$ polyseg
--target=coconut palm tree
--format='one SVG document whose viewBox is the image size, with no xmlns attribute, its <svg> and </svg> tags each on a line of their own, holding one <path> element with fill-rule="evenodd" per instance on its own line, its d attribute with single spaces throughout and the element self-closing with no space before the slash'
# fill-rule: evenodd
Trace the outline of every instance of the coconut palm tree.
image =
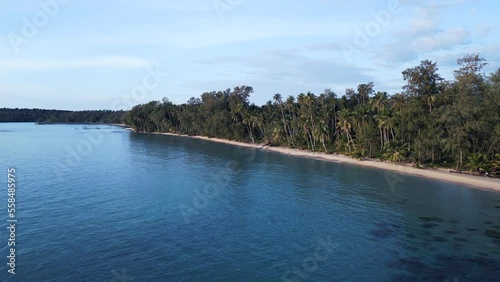
<svg viewBox="0 0 500 282">
<path fill-rule="evenodd" d="M 382 92 L 378 91 L 374 96 L 370 101 L 370 102 L 372 109 L 378 113 L 379 112 L 387 106 L 388 99 L 388 95 L 387 92 Z"/>
<path fill-rule="evenodd" d="M 404 96 L 402 94 L 398 93 L 394 95 L 393 95 L 391 99 L 392 106 L 390 107 L 397 112 L 401 112 L 404 106 L 405 106 L 406 100 Z"/>
<path fill-rule="evenodd" d="M 351 143 L 353 146 L 355 151 L 356 149 L 351 133 L 351 131 L 353 127 L 353 121 L 352 114 L 345 108 L 338 112 L 337 119 L 338 119 L 337 124 L 338 129 L 345 135 L 347 139 L 347 143 L 349 152 L 351 152 Z"/>
<path fill-rule="evenodd" d="M 287 124 L 285 117 L 285 109 L 281 94 L 278 93 L 273 96 L 274 103 L 280 108 L 283 126 L 283 127 L 287 142 L 289 147 L 291 147 L 290 139 L 289 136 L 289 132 Z"/>
</svg>

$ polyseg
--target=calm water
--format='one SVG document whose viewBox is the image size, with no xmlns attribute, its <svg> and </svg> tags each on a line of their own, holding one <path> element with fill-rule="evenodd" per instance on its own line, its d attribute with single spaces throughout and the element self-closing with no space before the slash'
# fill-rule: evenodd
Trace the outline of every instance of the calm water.
<svg viewBox="0 0 500 282">
<path fill-rule="evenodd" d="M 84 130 L 82 125 L 37 126 L 33 124 L 0 124 L 0 185 L 7 187 L 7 168 L 15 166 L 18 183 L 17 196 L 16 276 L 7 274 L 7 188 L 1 190 L 0 281 L 341 281 L 500 281 L 500 240 L 492 238 L 500 234 L 500 194 L 404 175 L 388 174 L 378 170 L 292 157 L 187 138 L 132 133 L 118 127 Z"/>
</svg>

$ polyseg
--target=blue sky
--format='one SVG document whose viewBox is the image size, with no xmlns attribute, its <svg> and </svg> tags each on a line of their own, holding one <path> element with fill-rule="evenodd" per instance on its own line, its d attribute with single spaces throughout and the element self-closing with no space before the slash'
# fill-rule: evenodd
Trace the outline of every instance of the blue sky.
<svg viewBox="0 0 500 282">
<path fill-rule="evenodd" d="M 352 1 L 322 0 L 299 1 L 229 0 L 200 0 L 184 1 L 156 0 L 112 0 L 108 1 L 42 0 L 38 1 L 9 1 L 2 6 L 0 18 L 0 107 L 18 107 L 80 110 L 85 109 L 115 109 L 166 97 L 176 103 L 182 103 L 206 91 L 221 90 L 239 85 L 252 85 L 255 91 L 250 100 L 261 106 L 276 93 L 286 96 L 309 91 L 319 93 L 328 87 L 341 96 L 346 88 L 371 81 L 375 81 L 375 90 L 387 91 L 392 94 L 400 91 L 403 84 L 401 70 L 418 65 L 422 59 L 437 61 L 442 76 L 451 80 L 457 58 L 468 53 L 479 53 L 490 62 L 485 72 L 489 73 L 500 67 L 500 32 L 497 18 L 500 5 L 499 1 L 455 0 L 418 1 L 412 0 Z M 149 81 L 147 91 L 139 92 L 145 80 Z M 153 80 L 150 70 L 155 70 L 161 80 Z"/>
</svg>

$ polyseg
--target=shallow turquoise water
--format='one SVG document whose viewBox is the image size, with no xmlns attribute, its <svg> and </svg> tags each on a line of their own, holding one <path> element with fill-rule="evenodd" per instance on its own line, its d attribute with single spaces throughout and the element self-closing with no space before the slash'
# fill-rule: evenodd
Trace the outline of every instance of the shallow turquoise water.
<svg viewBox="0 0 500 282">
<path fill-rule="evenodd" d="M 7 188 L 0 195 L 0 253 L 0 281 L 394 281 L 500 281 L 500 240 L 491 237 L 500 233 L 500 194 L 469 188 L 463 186 L 354 166 L 293 157 L 187 138 L 133 133 L 117 127 L 104 126 L 100 129 L 84 130 L 82 125 L 62 125 L 40 126 L 25 124 L 0 124 L 0 185 L 7 187 L 7 169 L 15 166 L 17 182 L 16 276 L 7 274 Z"/>
</svg>

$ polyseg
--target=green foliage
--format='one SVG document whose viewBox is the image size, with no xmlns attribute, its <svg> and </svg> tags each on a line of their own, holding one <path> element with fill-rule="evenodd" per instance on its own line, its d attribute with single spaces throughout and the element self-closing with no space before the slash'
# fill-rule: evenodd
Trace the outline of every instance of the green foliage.
<svg viewBox="0 0 500 282">
<path fill-rule="evenodd" d="M 408 160 L 407 155 L 407 151 L 403 150 L 406 146 L 406 144 L 402 146 L 400 146 L 396 140 L 392 140 L 383 147 L 383 153 L 382 158 L 390 162 L 399 163 Z"/>
<path fill-rule="evenodd" d="M 468 155 L 466 167 L 468 168 L 470 172 L 485 173 L 490 168 L 490 164 L 483 154 L 474 153 L 469 156 Z"/>
<path fill-rule="evenodd" d="M 53 110 L 31 109 L 17 109 L 0 108 L 0 122 L 35 122 L 58 123 L 122 123 L 126 113 L 125 111 L 98 110 L 92 111 L 73 111 Z"/>
<path fill-rule="evenodd" d="M 447 82 L 439 75 L 436 63 L 426 60 L 419 65 L 402 71 L 405 82 L 403 92 L 389 96 L 387 92 L 377 91 L 373 82 L 362 83 L 355 87 L 346 89 L 345 94 L 340 98 L 328 88 L 318 95 L 311 92 L 285 97 L 278 93 L 273 95 L 272 100 L 261 106 L 251 104 L 248 99 L 253 91 L 252 87 L 240 86 L 230 89 L 203 93 L 200 98 L 192 98 L 184 104 L 175 105 L 166 98 L 133 107 L 129 112 L 117 111 L 85 111 L 79 112 L 32 109 L 0 109 L 0 122 L 13 122 L 20 121 L 125 123 L 140 132 L 167 132 L 179 134 L 197 135 L 325 152 L 346 154 L 357 158 L 376 157 L 393 162 L 412 162 L 422 167 L 453 166 L 458 170 L 466 169 L 476 173 L 486 173 L 498 177 L 500 173 L 500 69 L 488 77 L 482 71 L 487 62 L 478 55 L 471 54 L 457 60 L 458 66 L 453 80 Z"/>
<path fill-rule="evenodd" d="M 481 73 L 486 62 L 477 55 L 470 55 L 459 59 L 454 81 L 446 81 L 439 75 L 436 63 L 425 60 L 420 65 L 401 72 L 406 82 L 401 93 L 390 96 L 385 92 L 375 90 L 375 85 L 371 82 L 360 84 L 356 87 L 346 89 L 345 94 L 339 98 L 329 88 L 318 95 L 310 92 L 284 98 L 281 94 L 275 94 L 270 101 L 260 107 L 249 103 L 248 99 L 252 91 L 251 87 L 243 86 L 221 91 L 208 92 L 201 95 L 201 99 L 191 98 L 186 104 L 174 105 L 167 101 L 150 103 L 134 107 L 127 116 L 127 123 L 139 131 L 149 132 L 160 131 L 222 138 L 248 142 L 262 143 L 316 151 L 342 153 L 360 158 L 378 156 L 392 162 L 414 162 L 420 165 L 434 167 L 446 162 L 447 166 L 454 164 L 457 169 L 467 168 L 474 171 L 498 171 L 498 165 L 485 165 L 495 161 L 499 153 L 500 117 L 500 70 L 488 77 Z M 481 163 L 476 159 L 481 154 Z"/>
</svg>

